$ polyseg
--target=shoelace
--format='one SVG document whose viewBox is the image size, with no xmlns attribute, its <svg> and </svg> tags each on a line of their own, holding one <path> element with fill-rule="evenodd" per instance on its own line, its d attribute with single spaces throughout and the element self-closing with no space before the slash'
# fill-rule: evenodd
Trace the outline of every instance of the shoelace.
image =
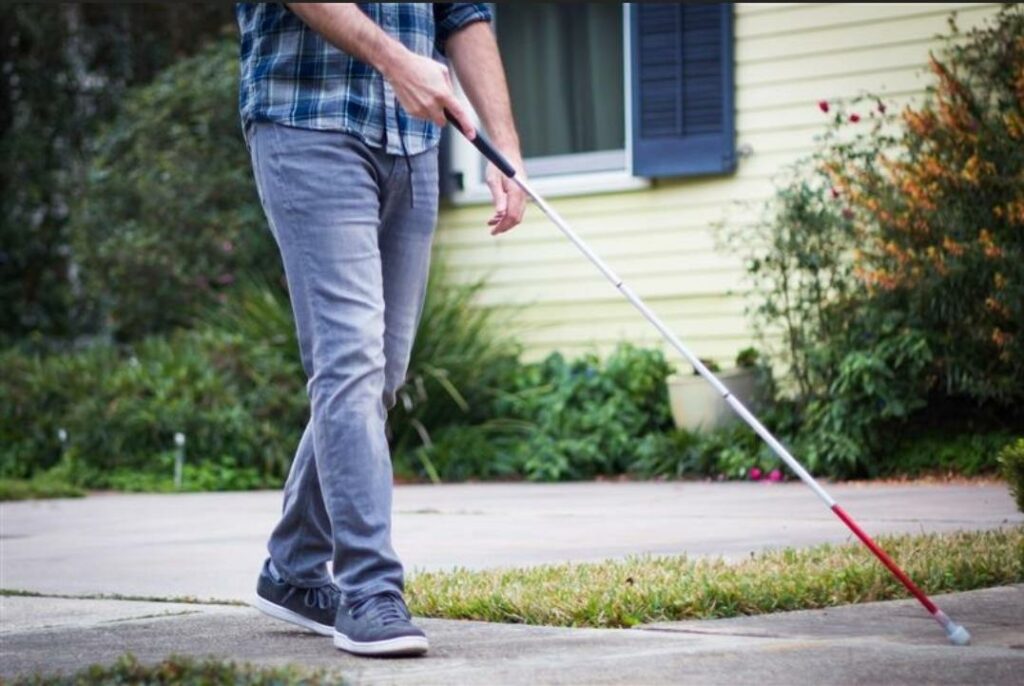
<svg viewBox="0 0 1024 686">
<path fill-rule="evenodd" d="M 403 601 L 397 594 L 386 592 L 368 597 L 354 605 L 352 609 L 352 616 L 358 618 L 368 614 L 371 618 L 384 625 L 407 621 L 408 615 Z"/>
<path fill-rule="evenodd" d="M 306 589 L 303 600 L 305 605 L 310 608 L 317 607 L 320 609 L 329 609 L 338 605 L 340 598 L 340 591 L 332 584 L 328 584 L 320 587 Z"/>
</svg>

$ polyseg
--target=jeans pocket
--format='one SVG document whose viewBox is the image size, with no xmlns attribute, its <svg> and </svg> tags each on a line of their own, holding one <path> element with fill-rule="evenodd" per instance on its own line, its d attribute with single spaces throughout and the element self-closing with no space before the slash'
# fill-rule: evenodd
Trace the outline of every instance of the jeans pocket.
<svg viewBox="0 0 1024 686">
<path fill-rule="evenodd" d="M 436 147 L 417 155 L 410 157 L 412 206 L 431 213 L 436 212 L 439 200 L 439 183 L 438 150 Z"/>
</svg>

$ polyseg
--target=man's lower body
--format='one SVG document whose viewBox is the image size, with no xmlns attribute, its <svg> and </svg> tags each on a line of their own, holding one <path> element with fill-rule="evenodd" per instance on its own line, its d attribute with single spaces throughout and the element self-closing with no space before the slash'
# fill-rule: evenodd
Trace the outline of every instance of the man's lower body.
<svg viewBox="0 0 1024 686">
<path fill-rule="evenodd" d="M 405 158 L 374 149 L 348 134 L 259 123 L 249 132 L 249 145 L 260 198 L 284 263 L 311 405 L 311 418 L 302 435 L 284 491 L 283 514 L 268 542 L 270 558 L 261 574 L 257 604 L 270 614 L 319 631 L 334 605 L 341 605 L 332 629 L 336 645 L 352 652 L 373 654 L 425 652 L 427 639 L 411 624 L 402 598 L 403 568 L 391 545 L 392 468 L 385 432 L 386 416 L 404 379 L 425 293 L 438 198 L 437 150 Z M 333 579 L 326 562 L 332 561 Z"/>
</svg>

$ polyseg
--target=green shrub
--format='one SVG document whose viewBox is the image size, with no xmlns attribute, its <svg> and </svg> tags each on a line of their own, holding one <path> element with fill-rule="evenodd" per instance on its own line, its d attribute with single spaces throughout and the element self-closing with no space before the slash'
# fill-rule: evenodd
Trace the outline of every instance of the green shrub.
<svg viewBox="0 0 1024 686">
<path fill-rule="evenodd" d="M 479 368 L 475 390 L 479 402 L 459 404 L 462 386 L 454 384 L 451 390 L 440 384 L 434 394 L 447 412 L 423 416 L 444 416 L 447 422 L 430 421 L 428 431 L 406 426 L 409 437 L 402 445 L 417 446 L 396 454 L 396 468 L 402 476 L 426 478 L 436 481 L 525 477 L 537 481 L 583 479 L 632 471 L 648 474 L 690 473 L 697 465 L 682 466 L 689 437 L 672 431 L 665 380 L 671 369 L 659 352 L 622 345 L 603 362 L 591 354 L 570 362 L 557 353 L 538 363 L 519 365 L 503 355 L 493 359 L 492 369 Z M 419 420 L 407 410 L 398 416 L 401 421 Z M 414 384 L 404 392 L 418 392 Z M 428 428 L 426 421 L 419 428 Z"/>
<path fill-rule="evenodd" d="M 938 83 L 921 107 L 909 108 L 898 118 L 877 98 L 865 96 L 846 105 L 821 102 L 832 121 L 814 154 L 796 164 L 779 186 L 758 227 L 734 232 L 734 244 L 747 253 L 747 269 L 760 300 L 752 313 L 773 360 L 785 366 L 800 423 L 787 437 L 812 471 L 840 477 L 861 476 L 888 471 L 885 461 L 895 439 L 918 423 L 927 423 L 929 406 L 959 402 L 967 417 L 987 402 L 988 412 L 1010 412 L 1024 396 L 1024 207 L 1024 114 L 1015 76 L 1024 68 L 1024 13 L 1018 5 L 1001 10 L 994 24 L 949 41 L 942 61 L 932 60 Z"/>
<path fill-rule="evenodd" d="M 1009 485 L 1011 493 L 1015 499 L 1019 510 L 1024 513 L 1024 437 L 1011 444 L 1006 445 L 1000 453 L 998 458 L 1003 474 Z"/>
<path fill-rule="evenodd" d="M 196 313 L 220 298 L 240 275 L 251 271 L 272 279 L 280 276 L 279 258 L 258 201 L 237 112 L 237 40 L 223 38 L 197 54 L 166 69 L 152 83 L 129 92 L 118 115 L 92 145 L 85 185 L 72 212 L 71 230 L 75 257 L 80 266 L 86 298 L 119 340 L 129 340 L 189 323 Z"/>
<path fill-rule="evenodd" d="M 492 419 L 494 400 L 517 370 L 519 346 L 513 339 L 502 336 L 496 311 L 474 305 L 473 301 L 483 286 L 483 281 L 464 284 L 450 282 L 443 260 L 435 258 L 428 283 L 427 294 L 405 384 L 397 391 L 397 404 L 388 417 L 388 433 L 397 475 L 409 479 L 458 480 L 506 475 L 514 469 L 507 464 L 501 467 L 490 465 L 488 444 L 503 437 L 505 429 L 517 431 L 516 423 Z M 201 314 L 202 325 L 278 351 L 283 365 L 290 366 L 296 384 L 302 383 L 303 376 L 290 305 L 286 293 L 276 284 L 256 276 L 245 277 L 224 304 L 213 305 Z"/>
<path fill-rule="evenodd" d="M 429 445 L 420 446 L 397 465 L 396 469 L 406 468 L 412 476 L 425 476 L 435 482 L 516 478 L 520 474 L 521 465 L 516 463 L 514 454 L 510 447 L 515 441 L 515 430 L 498 421 L 473 425 L 451 425 L 443 427 L 433 433 Z M 415 463 L 415 468 L 409 469 L 410 463 Z"/>
<path fill-rule="evenodd" d="M 170 3 L 147 5 L 100 3 L 60 6 L 31 3 L 3 3 L 0 7 L 4 76 L 3 104 L 0 108 L 0 169 L 4 191 L 0 196 L 0 346 L 22 338 L 74 337 L 80 324 L 76 304 L 75 262 L 69 250 L 68 213 L 73 198 L 81 189 L 83 152 L 100 123 L 110 119 L 124 98 L 126 88 L 148 82 L 160 68 L 193 52 L 233 21 L 231 6 L 219 4 L 193 5 Z"/>
<path fill-rule="evenodd" d="M 403 453 L 397 465 L 404 474 L 439 480 L 524 477 L 536 481 L 582 479 L 632 472 L 656 475 L 691 473 L 698 465 L 685 463 L 690 436 L 672 431 L 665 380 L 671 370 L 660 352 L 621 345 L 603 362 L 591 354 L 570 362 L 557 353 L 536 364 L 507 364 L 509 357 L 497 357 L 495 368 L 483 372 L 476 381 L 487 380 L 489 385 L 478 387 L 479 404 L 456 406 L 452 390 L 436 393 L 448 407 L 449 424 L 433 423 L 422 439 L 410 438 L 407 445 L 421 439 L 420 446 Z"/>
<path fill-rule="evenodd" d="M 955 30 L 941 56 L 930 60 L 936 83 L 924 105 L 905 109 L 900 118 L 901 130 L 892 149 L 873 160 L 844 165 L 840 159 L 828 170 L 856 221 L 870 227 L 856 261 L 857 275 L 869 291 L 871 308 L 905 312 L 908 325 L 923 333 L 934 355 L 936 384 L 943 394 L 1005 405 L 1024 401 L 1024 101 L 1021 78 L 1024 68 L 1024 5 L 1004 5 L 995 20 L 962 36 Z"/>
<path fill-rule="evenodd" d="M 955 474 L 965 476 L 991 475 L 999 470 L 998 456 L 1003 448 L 1013 442 L 1014 435 L 1004 430 L 977 432 L 946 431 L 931 429 L 919 434 L 913 434 L 900 438 L 885 454 L 884 464 L 878 473 L 883 476 L 918 476 L 930 474 Z"/>
<path fill-rule="evenodd" d="M 0 353 L 0 363 L 8 372 L 0 384 L 0 476 L 26 477 L 48 471 L 79 484 L 125 490 L 173 491 L 173 435 L 180 430 L 187 438 L 183 490 L 244 489 L 278 484 L 285 477 L 307 415 L 308 403 L 288 297 L 276 283 L 256 275 L 244 278 L 225 303 L 206 305 L 192 322 L 202 328 L 121 346 L 99 345 L 82 351 L 47 355 L 10 350 Z M 516 342 L 499 336 L 492 311 L 471 306 L 481 284 L 449 285 L 441 264 L 433 272 L 407 383 L 388 422 L 397 473 L 406 477 L 454 480 L 511 476 L 516 470 L 508 449 L 492 460 L 493 446 L 522 433 L 523 422 L 493 419 L 494 398 L 508 387 L 518 365 Z M 57 439 L 61 428 L 68 434 L 66 446 Z"/>
<path fill-rule="evenodd" d="M 255 466 L 239 466 L 235 457 L 223 456 L 194 463 L 186 461 L 182 471 L 182 482 L 180 488 L 173 481 L 174 455 L 171 451 L 154 456 L 153 465 L 149 468 L 157 471 L 143 471 L 122 469 L 111 472 L 104 478 L 105 486 L 116 490 L 130 492 L 196 492 L 250 490 L 279 485 L 284 476 L 267 477 Z"/>
<path fill-rule="evenodd" d="M 214 331 L 183 332 L 168 338 L 153 337 L 122 349 L 105 345 L 73 354 L 41 356 L 9 351 L 0 355 L 0 363 L 9 373 L 0 387 L 0 476 L 27 477 L 51 468 L 77 485 L 111 486 L 122 473 L 171 474 L 167 453 L 173 446 L 174 433 L 183 432 L 187 439 L 186 469 L 210 462 L 238 468 L 235 487 L 277 484 L 286 473 L 306 416 L 305 388 L 291 361 L 257 342 Z M 57 437 L 62 428 L 68 436 L 63 447 Z"/>
<path fill-rule="evenodd" d="M 31 479 L 0 479 L 0 501 L 10 501 L 34 499 L 81 497 L 86 495 L 80 488 L 48 476 L 44 475 Z"/>
<path fill-rule="evenodd" d="M 912 414 L 926 405 L 927 373 L 932 357 L 925 338 L 919 332 L 900 326 L 898 316 L 882 316 L 883 322 L 860 338 L 864 347 L 845 350 L 839 359 L 834 378 L 823 392 L 805 400 L 801 432 L 793 441 L 809 469 L 841 477 L 864 475 L 878 470 L 877 459 L 886 449 L 887 436 L 893 427 L 903 425 Z"/>
<path fill-rule="evenodd" d="M 679 478 L 710 474 L 713 468 L 713 460 L 708 461 L 706 452 L 702 449 L 704 444 L 702 436 L 680 429 L 675 429 L 664 432 L 650 433 L 640 438 L 635 445 L 634 457 L 629 467 L 629 472 L 642 478 Z"/>
<path fill-rule="evenodd" d="M 465 285 L 450 280 L 442 255 L 432 265 L 423 312 L 411 356 L 405 385 L 397 392 L 397 403 L 388 418 L 389 436 L 396 462 L 400 469 L 428 476 L 429 470 L 423 468 L 423 454 L 414 457 L 414 452 L 434 442 L 443 445 L 447 442 L 434 438 L 435 433 L 447 427 L 460 427 L 457 434 L 466 440 L 470 425 L 492 421 L 495 398 L 505 391 L 519 368 L 519 344 L 506 335 L 496 310 L 480 306 L 474 302 L 484 285 L 482 279 Z M 481 429 L 481 438 L 472 440 L 478 444 L 490 430 Z M 464 468 L 454 467 L 456 473 L 462 473 Z"/>
<path fill-rule="evenodd" d="M 932 355 L 924 335 L 909 326 L 903 311 L 870 307 L 870 293 L 856 278 L 854 257 L 866 231 L 839 201 L 827 168 L 833 164 L 870 165 L 888 141 L 881 133 L 881 118 L 872 126 L 844 135 L 848 114 L 838 107 L 816 153 L 791 167 L 782 178 L 759 223 L 751 230 L 745 227 L 728 236 L 732 245 L 746 254 L 747 271 L 759 300 L 750 312 L 768 358 L 783 365 L 798 422 L 780 437 L 797 451 L 812 471 L 833 476 L 854 476 L 869 473 L 889 427 L 898 425 L 924 405 L 931 383 L 929 373 Z M 735 473 L 760 461 L 748 450 L 745 462 L 734 449 L 724 473 Z"/>
<path fill-rule="evenodd" d="M 557 352 L 541 362 L 523 367 L 512 381 L 511 389 L 496 403 L 497 416 L 516 418 L 532 425 L 525 438 L 514 445 L 514 462 L 522 465 L 523 473 L 528 479 L 544 481 L 591 478 L 598 475 L 617 474 L 627 471 L 634 460 L 638 442 L 649 434 L 664 432 L 672 428 L 665 380 L 672 370 L 660 351 L 640 349 L 622 343 L 602 364 L 595 355 L 586 355 L 569 363 Z"/>
</svg>

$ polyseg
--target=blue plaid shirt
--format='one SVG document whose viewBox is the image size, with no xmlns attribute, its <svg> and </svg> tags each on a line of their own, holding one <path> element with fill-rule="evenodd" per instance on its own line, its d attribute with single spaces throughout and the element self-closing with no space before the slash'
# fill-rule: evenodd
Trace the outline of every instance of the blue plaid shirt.
<svg viewBox="0 0 1024 686">
<path fill-rule="evenodd" d="M 326 41 L 286 7 L 278 3 L 236 3 L 235 10 L 241 35 L 239 107 L 243 125 L 247 130 L 254 121 L 268 121 L 301 128 L 342 131 L 356 135 L 372 147 L 385 149 L 389 154 L 416 154 L 436 146 L 441 129 L 430 121 L 412 118 L 400 106 L 391 86 L 376 69 L 346 54 Z M 492 20 L 490 11 L 484 4 L 359 3 L 361 10 L 385 31 L 415 53 L 444 61 L 444 43 L 450 35 L 472 22 Z"/>
</svg>

